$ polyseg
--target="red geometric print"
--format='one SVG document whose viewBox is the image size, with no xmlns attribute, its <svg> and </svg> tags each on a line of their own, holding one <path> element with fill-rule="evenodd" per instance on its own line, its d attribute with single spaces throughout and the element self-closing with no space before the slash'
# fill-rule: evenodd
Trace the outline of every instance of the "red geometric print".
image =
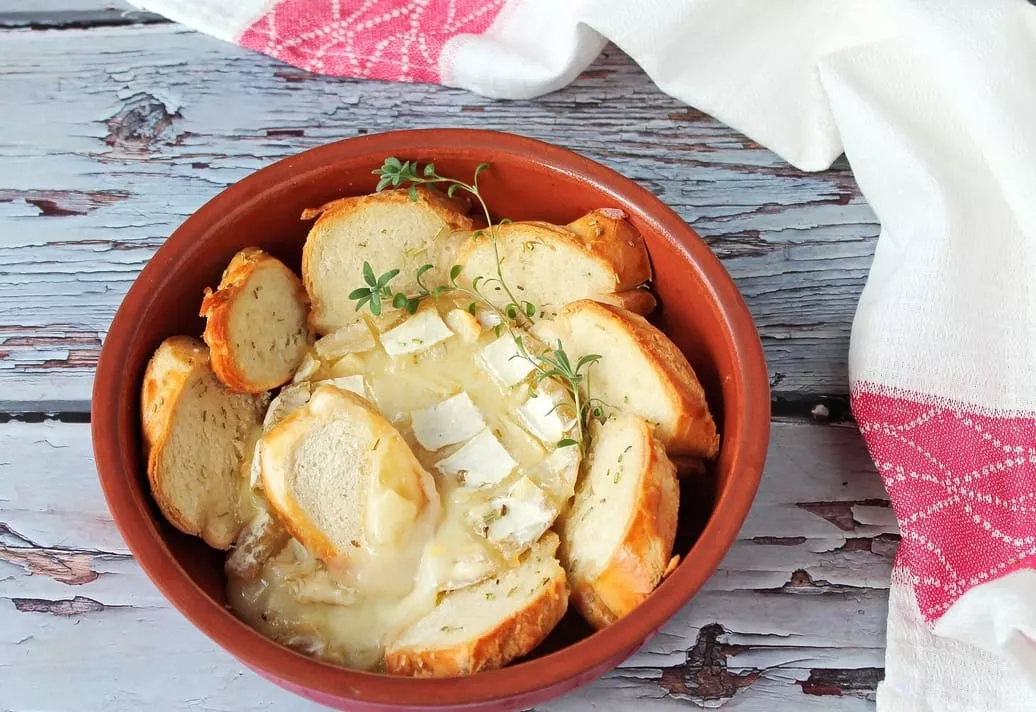
<svg viewBox="0 0 1036 712">
<path fill-rule="evenodd" d="M 940 617 L 966 590 L 1021 568 L 1036 566 L 1036 414 L 993 414 L 958 404 L 942 402 L 916 394 L 892 393 L 877 386 L 854 384 L 851 408 L 889 494 L 903 537 L 897 563 L 908 565 L 921 613 L 929 623 Z"/>
<path fill-rule="evenodd" d="M 317 73 L 398 81 L 440 82 L 439 59 L 447 41 L 460 34 L 482 34 L 491 26 L 506 0 L 282 0 L 245 30 L 238 42 L 244 47 L 273 56 L 294 66 Z"/>
<path fill-rule="evenodd" d="M 506 0 L 283 0 L 254 23 L 238 39 L 239 45 L 275 57 L 295 66 L 320 74 L 408 82 L 439 82 L 439 57 L 447 41 L 459 34 L 483 34 L 492 24 Z"/>
</svg>

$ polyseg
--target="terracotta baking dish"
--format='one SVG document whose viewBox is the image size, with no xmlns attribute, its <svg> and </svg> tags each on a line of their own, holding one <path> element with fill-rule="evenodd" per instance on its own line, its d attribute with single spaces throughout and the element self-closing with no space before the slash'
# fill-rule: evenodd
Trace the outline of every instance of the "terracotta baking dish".
<svg viewBox="0 0 1036 712">
<path fill-rule="evenodd" d="M 227 188 L 194 214 L 166 241 L 133 284 L 116 315 L 102 349 L 95 382 L 91 420 L 97 469 L 112 515 L 136 559 L 166 597 L 197 627 L 250 668 L 298 694 L 343 710 L 415 710 L 420 709 L 519 710 L 594 680 L 636 650 L 697 592 L 730 547 L 756 493 L 768 444 L 769 390 L 763 353 L 751 317 L 729 275 L 695 232 L 649 192 L 612 171 L 575 153 L 527 138 L 496 132 L 452 129 L 392 132 L 343 140 L 283 160 Z M 425 680 L 357 672 L 316 661 L 270 641 L 239 621 L 225 606 L 222 555 L 167 525 L 152 502 L 142 461 L 138 397 L 146 361 L 163 338 L 176 334 L 200 334 L 204 325 L 197 315 L 203 288 L 215 284 L 232 253 L 247 245 L 261 246 L 297 269 L 308 224 L 298 219 L 302 210 L 342 196 L 372 192 L 376 182 L 371 173 L 389 155 L 435 163 L 440 174 L 468 178 L 478 163 L 488 160 L 492 168 L 479 178 L 494 216 L 566 223 L 595 207 L 622 208 L 646 239 L 655 272 L 654 287 L 662 305 L 655 319 L 689 358 L 702 381 L 722 433 L 722 451 L 705 478 L 684 482 L 677 547 L 682 563 L 636 611 L 594 635 L 573 611 L 533 655 L 504 669 L 464 678 Z"/>
</svg>

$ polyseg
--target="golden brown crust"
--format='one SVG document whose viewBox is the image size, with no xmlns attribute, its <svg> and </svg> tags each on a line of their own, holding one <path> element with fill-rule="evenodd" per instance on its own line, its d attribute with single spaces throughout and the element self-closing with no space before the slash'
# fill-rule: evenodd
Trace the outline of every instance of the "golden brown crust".
<svg viewBox="0 0 1036 712">
<path fill-rule="evenodd" d="M 283 527 L 317 557 L 326 562 L 335 561 L 339 553 L 328 537 L 311 523 L 309 517 L 296 500 L 286 489 L 270 479 L 264 453 L 261 463 L 263 487 L 270 505 Z M 293 432 L 296 422 L 308 416 L 305 408 L 301 408 L 286 417 L 263 435 L 261 452 L 266 453 L 276 450 L 279 440 L 284 439 L 290 440 L 296 437 Z"/>
<path fill-rule="evenodd" d="M 651 593 L 669 569 L 677 524 L 679 501 L 679 488 L 675 467 L 666 455 L 664 447 L 645 427 L 643 434 L 649 456 L 627 526 L 619 545 L 599 574 L 591 581 L 572 576 L 573 604 L 587 620 L 597 628 L 601 628 L 629 613 Z"/>
<path fill-rule="evenodd" d="M 426 649 L 404 648 L 386 651 L 385 670 L 392 674 L 420 677 L 446 677 L 466 675 L 502 667 L 511 661 L 530 652 L 542 642 L 561 619 L 567 610 L 569 597 L 564 574 L 558 576 L 534 599 L 521 609 L 476 639 L 441 649 Z"/>
<path fill-rule="evenodd" d="M 660 424 L 660 432 L 670 453 L 682 455 L 695 455 L 710 459 L 718 453 L 720 438 L 705 398 L 705 393 L 693 369 L 683 354 L 669 338 L 641 316 L 615 306 L 591 300 L 580 300 L 565 307 L 559 315 L 559 320 L 581 311 L 589 312 L 597 319 L 610 322 L 626 332 L 665 381 L 675 417 L 671 423 Z"/>
<path fill-rule="evenodd" d="M 263 382 L 255 382 L 247 376 L 234 350 L 230 330 L 230 323 L 234 301 L 249 295 L 248 282 L 260 269 L 276 269 L 282 271 L 295 285 L 296 298 L 300 304 L 308 306 L 309 298 L 301 280 L 283 263 L 259 248 L 247 247 L 235 254 L 225 269 L 216 291 L 205 289 L 199 315 L 207 319 L 203 339 L 209 348 L 212 369 L 221 382 L 234 391 L 245 393 L 261 393 L 280 386 L 292 379 L 290 374 L 283 380 Z"/>
<path fill-rule="evenodd" d="M 154 498 L 166 519 L 178 529 L 188 534 L 200 536 L 202 528 L 183 514 L 171 499 L 166 497 L 160 484 L 158 467 L 163 449 L 171 434 L 171 423 L 177 401 L 192 373 L 199 368 L 209 368 L 209 354 L 203 343 L 195 338 L 187 336 L 173 336 L 162 342 L 149 361 L 146 368 L 141 391 L 141 417 L 148 476 Z"/>
<path fill-rule="evenodd" d="M 306 220 L 318 219 L 313 227 L 317 227 L 321 221 L 334 219 L 342 214 L 354 211 L 369 202 L 394 202 L 405 203 L 411 201 L 408 190 L 398 189 L 336 199 L 318 207 L 305 209 L 299 219 Z M 439 213 L 443 220 L 455 230 L 471 230 L 474 224 L 466 215 L 469 207 L 459 199 L 449 197 L 437 190 L 424 186 L 417 187 L 418 201 L 427 205 Z"/>
<path fill-rule="evenodd" d="M 166 519 L 179 530 L 201 538 L 213 548 L 225 550 L 232 545 L 247 516 L 242 510 L 235 510 L 235 523 L 231 526 L 216 526 L 208 521 L 195 521 L 181 509 L 168 493 L 164 479 L 176 475 L 162 467 L 164 452 L 171 439 L 177 407 L 189 387 L 199 379 L 209 379 L 214 387 L 223 388 L 212 371 L 208 351 L 202 342 L 193 337 L 175 336 L 165 340 L 154 353 L 146 368 L 141 395 L 141 416 L 148 477 L 153 497 Z M 261 422 L 261 406 L 256 401 L 256 426 Z M 241 502 L 234 506 L 251 507 L 249 502 Z"/>
<path fill-rule="evenodd" d="M 657 300 L 650 290 L 642 287 L 613 294 L 596 296 L 595 300 L 603 303 L 612 305 L 643 316 L 651 314 L 657 307 Z"/>
<path fill-rule="evenodd" d="M 621 210 L 605 208 L 594 210 L 567 225 L 568 230 L 577 235 L 588 252 L 612 266 L 618 279 L 615 291 L 621 292 L 638 287 L 651 279 L 652 271 L 647 250 L 642 236 L 625 218 L 625 214 Z"/>
<path fill-rule="evenodd" d="M 308 295 L 315 295 L 313 262 L 318 240 L 313 237 L 322 234 L 319 229 L 327 222 L 340 220 L 372 203 L 392 203 L 407 204 L 412 202 L 408 190 L 399 189 L 358 196 L 352 196 L 334 200 L 319 207 L 304 210 L 300 219 L 309 220 L 316 218 L 303 247 L 301 269 L 303 285 Z M 475 224 L 466 214 L 470 206 L 457 199 L 449 198 L 440 191 L 420 185 L 416 190 L 418 203 L 431 209 L 442 221 L 446 228 L 445 243 L 440 251 L 443 256 L 454 252 L 455 233 L 473 230 Z M 313 297 L 308 323 L 311 330 L 321 334 L 333 331 L 336 325 L 324 323 L 321 316 L 326 311 L 319 299 Z M 451 263 L 437 266 L 442 269 L 448 269 Z"/>
<path fill-rule="evenodd" d="M 563 243 L 603 265 L 615 277 L 614 292 L 600 295 L 600 299 L 623 305 L 629 304 L 636 312 L 649 313 L 656 305 L 654 298 L 646 289 L 643 294 L 635 293 L 640 286 L 651 279 L 652 273 L 649 259 L 642 236 L 625 220 L 614 216 L 622 212 L 605 209 L 592 211 L 570 224 L 562 226 L 540 221 L 526 221 L 496 225 L 494 229 L 498 240 L 507 240 L 512 233 L 519 235 L 523 242 L 529 242 L 530 229 L 544 230 L 543 241 Z M 467 264 L 473 254 L 490 238 L 486 235 L 482 240 L 463 240 L 456 256 L 457 264 Z M 619 297 L 617 293 L 630 292 L 628 296 Z"/>
<path fill-rule="evenodd" d="M 327 535 L 314 524 L 286 483 L 275 475 L 268 463 L 270 459 L 284 459 L 290 457 L 293 442 L 298 438 L 296 431 L 300 420 L 314 418 L 310 408 L 321 391 L 330 390 L 349 407 L 358 409 L 360 413 L 352 413 L 356 417 L 368 417 L 376 442 L 381 444 L 378 451 L 384 459 L 387 453 L 399 453 L 403 459 L 392 458 L 388 461 L 374 459 L 370 476 L 376 479 L 385 467 L 410 468 L 410 473 L 418 473 L 413 480 L 400 476 L 395 486 L 398 492 L 412 501 L 420 500 L 422 508 L 428 504 L 428 492 L 421 486 L 421 476 L 428 477 L 398 430 L 365 398 L 333 386 L 324 385 L 317 389 L 308 404 L 289 415 L 263 435 L 261 449 L 261 471 L 264 491 L 274 513 L 290 534 L 331 568 L 348 565 L 349 552 L 338 549 Z M 402 476 L 402 469 L 397 469 L 394 474 Z"/>
</svg>

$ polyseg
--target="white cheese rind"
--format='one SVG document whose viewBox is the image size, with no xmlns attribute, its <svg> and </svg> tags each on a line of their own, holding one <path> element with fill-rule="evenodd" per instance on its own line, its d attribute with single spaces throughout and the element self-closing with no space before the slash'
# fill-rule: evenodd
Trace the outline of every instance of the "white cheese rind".
<svg viewBox="0 0 1036 712">
<path fill-rule="evenodd" d="M 536 466 L 529 474 L 542 487 L 550 491 L 558 502 L 565 503 L 573 496 L 582 458 L 580 449 L 576 444 L 558 448 Z"/>
<path fill-rule="evenodd" d="M 570 410 L 566 405 L 558 405 L 564 403 L 564 396 L 560 393 L 544 393 L 542 388 L 535 397 L 530 397 L 518 409 L 519 418 L 527 429 L 544 443 L 551 445 L 556 443 L 564 437 L 576 423 L 568 414 Z"/>
<path fill-rule="evenodd" d="M 523 550 L 534 543 L 553 523 L 557 515 L 557 509 L 547 496 L 545 492 L 527 477 L 523 477 L 510 488 L 507 495 L 492 499 L 491 504 L 497 514 L 489 519 L 485 532 L 487 539 L 501 548 Z"/>
<path fill-rule="evenodd" d="M 511 334 L 504 334 L 486 346 L 479 352 L 479 356 L 485 368 L 495 380 L 505 387 L 512 386 L 520 382 L 534 370 L 534 364 L 522 355 Z"/>
<path fill-rule="evenodd" d="M 331 385 L 343 390 L 349 391 L 364 398 L 368 398 L 368 394 L 363 375 L 350 375 L 318 381 L 314 383 L 314 387 L 322 385 Z"/>
<path fill-rule="evenodd" d="M 518 465 L 489 429 L 484 429 L 450 456 L 437 462 L 435 466 L 441 473 L 460 477 L 466 485 L 478 487 L 498 483 L 507 477 Z"/>
<path fill-rule="evenodd" d="M 428 408 L 411 411 L 411 423 L 414 436 L 424 449 L 434 451 L 446 446 L 469 440 L 485 428 L 485 422 L 480 412 L 465 391 Z"/>
<path fill-rule="evenodd" d="M 424 309 L 397 326 L 381 335 L 381 343 L 386 352 L 393 357 L 421 352 L 451 337 L 453 333 L 439 315 L 435 309 Z"/>
</svg>

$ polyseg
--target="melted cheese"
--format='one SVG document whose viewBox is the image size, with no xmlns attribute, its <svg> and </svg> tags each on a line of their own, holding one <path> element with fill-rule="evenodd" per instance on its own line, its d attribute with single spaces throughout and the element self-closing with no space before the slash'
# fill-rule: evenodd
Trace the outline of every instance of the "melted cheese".
<svg viewBox="0 0 1036 712">
<path fill-rule="evenodd" d="M 436 463 L 436 469 L 443 474 L 460 477 L 468 485 L 478 487 L 499 483 L 515 469 L 517 463 L 490 430 L 485 428 L 450 456 Z"/>
<path fill-rule="evenodd" d="M 411 424 L 414 436 L 420 445 L 430 451 L 438 450 L 445 446 L 460 443 L 472 438 L 485 428 L 485 422 L 481 414 L 467 393 L 463 392 L 428 408 L 416 410 L 411 413 Z"/>
<path fill-rule="evenodd" d="M 545 404 L 560 397 L 544 385 L 535 407 L 528 402 L 528 388 L 516 386 L 533 368 L 518 352 L 509 333 L 498 337 L 492 329 L 460 331 L 461 317 L 451 311 L 466 306 L 443 299 L 403 321 L 388 317 L 368 322 L 378 333 L 380 346 L 357 352 L 349 343 L 367 345 L 360 332 L 323 342 L 326 360 L 311 350 L 299 385 L 283 389 L 270 420 L 278 420 L 307 399 L 316 382 L 326 382 L 363 395 L 399 430 L 425 469 L 434 475 L 436 489 L 428 518 L 414 512 L 412 493 L 396 491 L 392 482 L 379 482 L 369 493 L 364 526 L 370 541 L 347 572 L 334 562 L 320 562 L 293 539 L 251 579 L 229 576 L 228 599 L 239 616 L 266 635 L 306 653 L 355 668 L 378 670 L 385 644 L 434 607 L 442 593 L 473 585 L 516 564 L 518 553 L 543 533 L 570 498 L 579 461 L 578 447 L 556 448 L 558 426 L 566 433 L 569 421 L 552 419 Z M 364 562 L 364 556 L 382 556 L 392 550 L 391 561 Z M 401 535 L 416 526 L 418 535 Z M 492 512 L 479 520 L 477 512 Z"/>
<path fill-rule="evenodd" d="M 454 335 L 435 309 L 431 308 L 421 309 L 416 315 L 381 335 L 381 343 L 386 352 L 392 356 L 400 356 L 422 352 Z"/>
</svg>

